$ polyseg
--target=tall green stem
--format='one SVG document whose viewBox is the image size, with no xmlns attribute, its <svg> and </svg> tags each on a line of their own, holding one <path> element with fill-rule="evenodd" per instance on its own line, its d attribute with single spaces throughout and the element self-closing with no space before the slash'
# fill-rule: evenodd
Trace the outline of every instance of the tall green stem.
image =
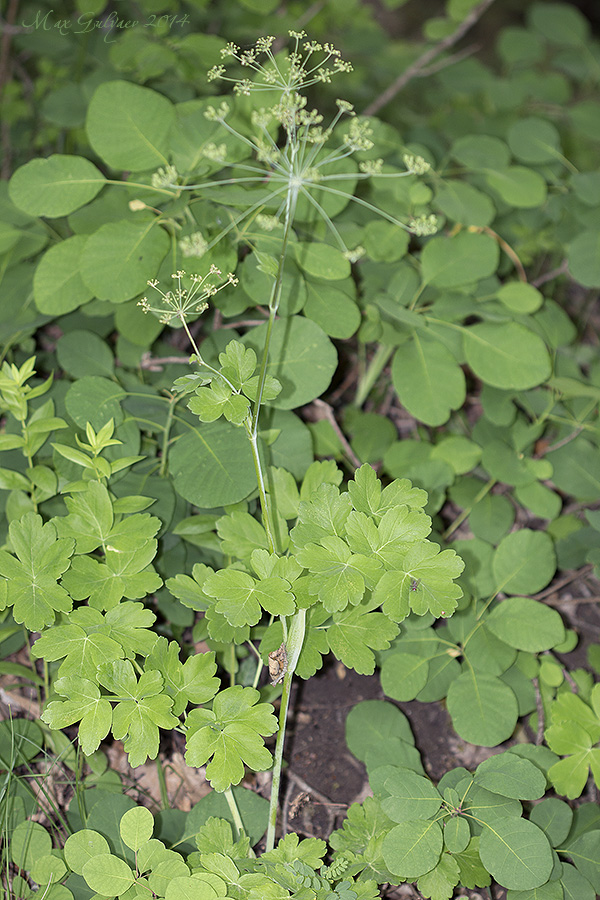
<svg viewBox="0 0 600 900">
<path fill-rule="evenodd" d="M 251 419 L 246 427 L 251 446 L 256 473 L 265 529 L 269 542 L 271 553 L 277 549 L 273 518 L 266 490 L 265 481 L 258 446 L 258 425 L 267 373 L 267 365 L 273 326 L 281 299 L 285 263 L 291 230 L 297 199 L 297 188 L 290 184 L 287 192 L 285 213 L 284 230 L 277 272 L 269 303 L 269 316 L 258 379 L 257 392 Z"/>
<path fill-rule="evenodd" d="M 358 386 L 354 402 L 355 407 L 362 406 L 386 364 L 394 351 L 394 347 L 390 347 L 386 345 L 380 344 L 377 349 L 364 375 L 361 379 Z"/>
<path fill-rule="evenodd" d="M 274 553 L 277 549 L 277 542 L 275 536 L 275 531 L 273 525 L 273 518 L 267 493 L 263 471 L 258 448 L 258 436 L 257 432 L 253 431 L 251 422 L 247 422 L 246 428 L 251 447 L 256 474 L 261 506 L 263 513 L 263 522 L 267 536 L 270 551 Z"/>
<path fill-rule="evenodd" d="M 170 431 L 172 424 L 175 406 L 177 398 L 172 396 L 169 400 L 169 404 L 166 421 L 163 434 L 161 464 L 160 463 L 159 475 L 163 477 L 166 475 L 167 469 L 168 450 L 169 446 Z"/>
<path fill-rule="evenodd" d="M 282 763 L 288 710 L 293 676 L 298 660 L 304 639 L 306 626 L 306 609 L 299 609 L 291 619 L 288 629 L 286 645 L 288 661 L 288 669 L 284 678 L 279 717 L 279 726 L 274 756 L 273 773 L 270 801 L 268 828 L 266 839 L 266 852 L 274 848 Z"/>
<path fill-rule="evenodd" d="M 231 786 L 225 790 L 224 795 L 230 810 L 233 820 L 236 833 L 236 840 L 240 838 L 245 833 L 243 824 L 235 798 Z"/>
<path fill-rule="evenodd" d="M 285 213 L 284 230 L 276 277 L 273 287 L 269 304 L 269 318 L 259 373 L 257 393 L 252 416 L 252 432 L 256 434 L 266 378 L 266 372 L 273 325 L 280 303 L 283 283 L 284 269 L 292 224 L 296 208 L 298 188 L 290 183 L 287 192 Z"/>
</svg>

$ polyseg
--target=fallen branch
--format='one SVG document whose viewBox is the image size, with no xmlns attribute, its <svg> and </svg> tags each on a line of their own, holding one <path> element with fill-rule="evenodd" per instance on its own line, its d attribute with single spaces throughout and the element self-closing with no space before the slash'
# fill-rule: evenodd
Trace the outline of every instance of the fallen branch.
<svg viewBox="0 0 600 900">
<path fill-rule="evenodd" d="M 437 57 L 446 50 L 457 43 L 473 26 L 481 17 L 494 0 L 482 0 L 460 24 L 454 32 L 435 45 L 427 50 L 410 66 L 377 98 L 362 112 L 366 116 L 375 115 L 380 109 L 388 103 L 413 79 L 417 77 L 425 77 L 428 73 L 428 68 Z"/>
</svg>

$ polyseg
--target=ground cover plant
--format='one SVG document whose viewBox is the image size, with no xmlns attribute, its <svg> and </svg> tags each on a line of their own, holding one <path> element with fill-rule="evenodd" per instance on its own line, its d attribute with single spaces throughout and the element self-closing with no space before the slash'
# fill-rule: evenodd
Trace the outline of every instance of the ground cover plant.
<svg viewBox="0 0 600 900">
<path fill-rule="evenodd" d="M 180 10 L 148 0 L 102 20 L 104 8 L 12 10 L 3 85 L 6 180 L 1 183 L 0 564 L 0 671 L 7 714 L 0 724 L 2 890 L 10 898 L 162 897 L 324 900 L 370 900 L 414 883 L 413 895 L 442 900 L 472 892 L 507 900 L 593 898 L 600 889 L 600 704 L 598 644 L 577 658 L 578 614 L 547 602 L 554 584 L 597 574 L 600 484 L 598 323 L 600 174 L 597 170 L 600 52 L 586 19 L 571 5 L 541 2 L 498 24 L 482 56 L 460 41 L 496 11 L 491 1 L 449 0 L 442 15 L 421 21 L 423 43 L 390 38 L 369 6 L 331 3 L 312 9 L 247 0 L 223 9 L 192 2 Z M 329 659 L 381 682 L 379 699 L 357 702 L 346 718 L 347 749 L 366 770 L 370 792 L 322 839 L 288 830 L 280 795 L 290 698 L 297 681 L 312 679 Z M 431 779 L 401 703 L 444 704 L 458 738 L 491 752 Z M 213 788 L 188 811 L 177 807 L 167 788 L 168 747 L 184 753 L 187 771 Z M 133 771 L 155 760 L 160 803 L 127 782 L 114 763 L 119 745 Z M 259 20 L 278 9 L 274 34 L 257 37 Z M 40 77 L 36 94 L 27 91 L 29 70 Z"/>
</svg>

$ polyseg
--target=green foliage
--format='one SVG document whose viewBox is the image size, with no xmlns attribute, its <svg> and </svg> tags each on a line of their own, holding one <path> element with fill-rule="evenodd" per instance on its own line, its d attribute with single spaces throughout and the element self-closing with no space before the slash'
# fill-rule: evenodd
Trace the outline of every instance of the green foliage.
<svg viewBox="0 0 600 900">
<path fill-rule="evenodd" d="M 591 898 L 600 888 L 597 805 L 572 808 L 546 789 L 576 801 L 591 777 L 600 785 L 600 698 L 589 673 L 566 671 L 564 656 L 577 642 L 557 611 L 536 597 L 560 570 L 599 564 L 597 502 L 600 470 L 597 420 L 600 368 L 587 334 L 590 292 L 598 287 L 598 121 L 596 47 L 586 20 L 571 4 L 531 2 L 519 22 L 500 26 L 483 59 L 451 50 L 421 72 L 420 51 L 454 34 L 477 7 L 475 0 L 452 0 L 414 36 L 391 38 L 365 3 L 322 3 L 309 22 L 316 42 L 295 36 L 303 4 L 256 0 L 223 5 L 217 25 L 211 3 L 122 0 L 118 13 L 137 25 L 78 35 L 72 10 L 63 2 L 9 36 L 9 55 L 18 47 L 17 77 L 3 89 L 8 184 L 0 188 L 0 342 L 0 453 L 0 674 L 27 680 L 43 693 L 42 725 L 12 719 L 0 727 L 0 759 L 8 774 L 0 805 L 14 896 L 28 896 L 33 882 L 51 899 L 85 895 L 308 900 L 374 900 L 381 884 L 413 880 L 424 897 L 449 900 L 455 889 L 501 884 L 509 898 Z M 278 781 L 292 678 L 312 678 L 329 652 L 361 675 L 379 670 L 384 693 L 395 701 L 445 702 L 461 739 L 492 748 L 529 727 L 547 747 L 520 742 L 468 771 L 452 770 L 436 785 L 427 777 L 406 716 L 385 700 L 361 703 L 347 716 L 348 747 L 367 767 L 374 796 L 351 807 L 325 864 L 326 843 L 288 833 L 275 848 Z M 204 766 L 215 791 L 190 811 L 179 834 L 123 794 L 115 773 L 102 770 L 100 744 L 109 735 L 122 741 L 132 767 L 157 757 L 162 732 L 183 732 L 188 766 Z M 54 841 L 38 821 L 25 783 L 45 743 L 77 772 L 78 795 L 68 814 L 71 836 Z M 238 786 L 246 769 L 273 770 L 272 804 Z M 382 107 L 375 98 L 413 64 L 417 75 Z M 266 15 L 278 32 L 244 50 Z M 12 656 L 26 645 L 44 677 Z M 79 762 L 62 730 L 77 724 Z M 78 788 L 87 763 L 100 789 Z M 342 72 L 351 104 L 328 84 Z M 353 68 L 328 42 L 333 32 L 352 58 Z M 262 668 L 275 662 L 270 685 L 259 688 Z M 267 827 L 267 853 L 250 853 Z M 390 14 L 401 15 L 402 0 L 385 0 Z M 320 110 L 304 105 L 308 87 Z M 274 754 L 264 743 L 278 731 Z M 279 724 L 272 713 L 281 690 Z"/>
<path fill-rule="evenodd" d="M 548 799 L 533 808 L 529 818 L 524 817 L 521 801 L 539 799 L 546 791 L 546 776 L 537 763 L 520 754 L 506 751 L 481 763 L 472 776 L 463 769 L 450 770 L 436 786 L 427 778 L 409 768 L 389 764 L 371 769 L 370 780 L 375 797 L 365 802 L 364 809 L 352 807 L 342 829 L 331 836 L 335 851 L 359 848 L 374 868 L 380 866 L 402 880 L 418 880 L 419 889 L 428 897 L 449 898 L 456 884 L 472 887 L 489 885 L 489 872 L 498 883 L 514 892 L 526 892 L 547 886 L 548 894 L 579 882 L 583 891 L 589 884 L 585 861 L 582 870 L 564 866 L 555 875 L 552 848 L 557 846 L 578 865 L 577 856 L 565 840 L 571 833 L 572 811 L 561 801 Z M 354 728 L 370 719 L 372 700 L 355 707 L 347 728 L 350 747 L 354 746 Z M 381 741 L 381 735 L 362 730 L 361 744 Z M 376 701 L 384 718 L 391 723 L 393 707 Z M 596 831 L 591 831 L 587 841 L 595 840 Z M 377 826 L 370 832 L 367 822 Z M 386 740 L 392 737 L 386 728 Z"/>
</svg>

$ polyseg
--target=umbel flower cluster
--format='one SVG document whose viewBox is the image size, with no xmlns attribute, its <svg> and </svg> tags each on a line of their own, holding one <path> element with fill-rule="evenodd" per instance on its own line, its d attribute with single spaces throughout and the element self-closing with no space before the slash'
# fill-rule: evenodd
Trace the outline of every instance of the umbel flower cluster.
<svg viewBox="0 0 600 900">
<path fill-rule="evenodd" d="M 306 32 L 289 31 L 289 35 L 295 42 L 295 46 L 283 61 L 276 59 L 271 49 L 276 40 L 273 36 L 260 37 L 253 48 L 243 50 L 233 43 L 229 43 L 221 52 L 222 59 L 233 58 L 242 66 L 248 67 L 256 74 L 252 80 L 248 78 L 240 80 L 233 79 L 226 75 L 226 67 L 222 64 L 213 67 L 208 73 L 208 80 L 222 79 L 232 81 L 234 85 L 234 93 L 248 96 L 252 90 L 263 89 L 273 90 L 278 88 L 289 94 L 317 83 L 329 83 L 334 74 L 352 71 L 352 66 L 349 62 L 342 60 L 340 51 L 330 44 L 306 40 Z M 301 43 L 304 54 L 300 51 Z"/>
<path fill-rule="evenodd" d="M 198 184 L 178 184 L 179 176 L 172 165 L 158 171 L 152 179 L 155 186 L 194 190 L 238 184 L 265 187 L 261 197 L 239 213 L 231 216 L 229 224 L 211 241 L 199 231 L 180 240 L 179 249 L 183 255 L 201 257 L 244 220 L 254 218 L 259 228 L 272 231 L 280 224 L 287 228 L 294 220 L 299 199 L 310 206 L 325 223 L 342 253 L 354 264 L 364 253 L 363 247 L 348 248 L 327 211 L 327 197 L 338 197 L 357 204 L 394 225 L 420 236 L 435 234 L 437 219 L 432 215 L 415 217 L 408 224 L 346 188 L 366 179 L 392 179 L 428 173 L 430 166 L 422 157 L 404 154 L 405 172 L 385 166 L 383 159 L 373 158 L 356 162 L 349 158 L 357 152 L 372 151 L 373 145 L 370 122 L 357 116 L 351 103 L 342 99 L 336 100 L 337 110 L 328 125 L 318 110 L 308 108 L 303 91 L 316 83 L 329 82 L 335 74 L 349 72 L 352 67 L 331 44 L 307 40 L 305 32 L 291 31 L 292 47 L 288 52 L 274 52 L 276 39 L 272 36 L 260 38 L 252 48 L 244 50 L 230 42 L 221 52 L 224 62 L 212 68 L 208 74 L 209 80 L 219 79 L 233 84 L 233 93 L 241 97 L 260 91 L 270 92 L 271 106 L 255 108 L 251 114 L 253 130 L 250 134 L 241 134 L 228 119 L 232 107 L 225 99 L 205 110 L 206 118 L 216 123 L 252 151 L 255 160 L 231 162 L 234 172 L 224 172 L 220 178 Z M 208 142 L 202 152 L 207 159 L 227 169 L 226 145 Z M 249 70 L 249 77 L 236 78 L 227 74 L 226 60 Z"/>
<path fill-rule="evenodd" d="M 146 296 L 137 303 L 146 314 L 151 312 L 158 315 L 161 323 L 168 324 L 174 319 L 178 319 L 185 325 L 186 316 L 199 315 L 207 309 L 209 299 L 229 284 L 236 286 L 239 280 L 232 273 L 228 274 L 225 281 L 219 285 L 207 280 L 213 276 L 221 277 L 221 271 L 212 264 L 208 272 L 204 277 L 194 274 L 190 276 L 192 284 L 190 288 L 183 287 L 182 280 L 186 273 L 181 269 L 171 276 L 176 283 L 176 287 L 164 293 L 159 287 L 157 278 L 146 282 L 162 297 L 161 306 L 153 306 Z"/>
</svg>

